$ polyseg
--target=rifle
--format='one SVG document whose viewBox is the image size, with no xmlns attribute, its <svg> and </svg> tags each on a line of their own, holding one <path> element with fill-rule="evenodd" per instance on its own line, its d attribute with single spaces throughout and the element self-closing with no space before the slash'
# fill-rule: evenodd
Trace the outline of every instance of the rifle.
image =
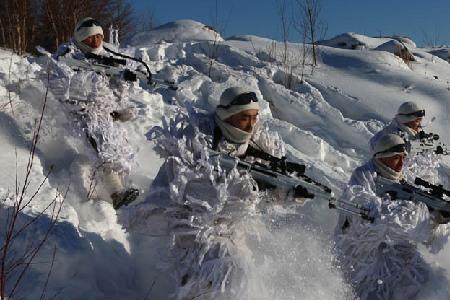
<svg viewBox="0 0 450 300">
<path fill-rule="evenodd" d="M 424 190 L 406 182 L 407 181 L 394 182 L 385 178 L 378 176 L 376 180 L 376 190 L 377 194 L 388 194 L 392 200 L 404 200 L 425 203 L 430 211 L 437 211 L 445 218 L 450 217 L 450 201 L 444 200 L 444 195 L 450 198 L 450 191 L 446 190 L 440 185 L 434 185 L 420 178 L 416 178 L 414 183 L 418 186 L 422 186 L 428 190 Z"/>
<path fill-rule="evenodd" d="M 218 152 L 210 150 L 210 159 L 217 159 L 220 166 L 226 170 L 230 170 L 236 167 L 239 170 L 247 171 L 252 177 L 256 181 L 271 187 L 279 187 L 286 188 L 289 192 L 293 193 L 294 198 L 302 198 L 311 199 L 316 198 L 327 199 L 329 202 L 329 208 L 341 209 L 335 205 L 336 201 L 334 194 L 329 187 L 312 179 L 301 172 L 300 173 L 296 172 L 295 175 L 280 172 L 272 169 L 272 167 L 259 163 L 251 163 L 229 155 L 225 153 Z M 301 164 L 302 168 L 304 170 L 305 166 Z"/>
<path fill-rule="evenodd" d="M 258 163 L 253 163 L 280 175 L 277 176 L 290 176 L 288 177 L 298 176 L 308 181 L 313 181 L 316 185 L 324 187 L 325 190 L 331 192 L 331 189 L 313 180 L 305 175 L 305 165 L 287 161 L 287 157 L 278 158 L 257 149 L 249 145 L 245 154 L 244 158 L 249 156 L 262 159 L 269 162 L 269 167 Z M 357 215 L 365 219 L 370 219 L 368 215 L 368 209 L 360 205 L 343 200 L 342 199 L 338 201 L 334 198 L 332 192 L 328 204 L 330 209 L 334 209 L 346 212 L 347 213 Z M 339 206 L 337 205 L 339 201 Z"/>
<path fill-rule="evenodd" d="M 92 53 L 88 53 L 90 52 L 84 54 L 87 59 L 91 59 L 94 60 L 98 63 L 103 65 L 119 67 L 120 65 L 125 66 L 126 64 L 126 60 L 113 57 L 99 55 Z"/>
<path fill-rule="evenodd" d="M 120 76 L 123 74 L 125 78 L 135 81 L 139 79 L 145 82 L 151 86 L 155 86 L 159 85 L 166 86 L 170 89 L 177 90 L 178 88 L 173 81 L 159 79 L 153 77 L 147 66 L 147 73 L 140 70 L 129 70 L 122 67 L 126 65 L 126 60 L 112 57 L 107 57 L 90 53 L 85 55 L 89 61 L 76 59 L 69 56 L 61 56 L 57 59 L 66 64 L 73 69 L 78 70 L 88 70 L 105 74 L 109 76 Z"/>
<path fill-rule="evenodd" d="M 339 204 L 345 204 L 345 206 L 337 205 L 337 201 L 331 189 L 327 186 L 316 181 L 304 174 L 305 169 L 305 165 L 285 161 L 285 159 L 281 159 L 289 166 L 287 169 L 276 169 L 272 163 L 268 166 L 257 162 L 251 163 L 229 155 L 225 153 L 218 152 L 210 150 L 210 158 L 217 158 L 221 167 L 227 170 L 231 170 L 235 167 L 241 170 L 247 171 L 252 177 L 256 181 L 270 187 L 283 187 L 293 193 L 294 198 L 300 198 L 311 199 L 316 198 L 327 199 L 329 209 L 336 209 L 351 214 L 357 215 L 365 219 L 370 219 L 368 216 L 368 210 L 360 205 L 342 200 L 339 200 Z"/>
<path fill-rule="evenodd" d="M 450 197 L 450 191 L 444 189 L 442 185 L 434 185 L 418 177 L 416 178 L 414 183 L 415 185 L 424 187 L 429 190 L 424 190 L 417 187 L 404 181 L 398 182 L 392 181 L 383 177 L 379 176 L 376 179 L 376 193 L 380 196 L 386 194 L 390 196 L 392 200 L 402 200 L 418 202 L 423 202 L 428 208 L 430 212 L 437 210 L 443 218 L 442 224 L 450 221 L 450 201 L 445 200 L 443 196 Z M 334 202 L 335 206 L 329 208 L 337 208 L 348 213 L 357 215 L 373 223 L 374 218 L 369 215 L 369 209 L 361 205 L 353 203 L 341 199 Z"/>
<path fill-rule="evenodd" d="M 439 135 L 432 133 L 426 133 L 421 131 L 416 138 L 409 141 L 410 152 L 416 154 L 423 153 L 432 152 L 436 154 L 446 155 L 450 155 L 450 151 L 447 149 L 446 145 L 442 144 L 439 140 L 440 139 Z"/>
</svg>

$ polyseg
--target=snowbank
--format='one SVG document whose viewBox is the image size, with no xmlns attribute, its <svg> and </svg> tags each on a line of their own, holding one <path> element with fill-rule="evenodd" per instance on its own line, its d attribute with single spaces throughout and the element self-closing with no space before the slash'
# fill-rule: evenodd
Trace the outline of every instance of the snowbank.
<svg viewBox="0 0 450 300">
<path fill-rule="evenodd" d="M 158 27 L 148 32 L 144 32 L 136 35 L 130 42 L 131 46 L 139 45 L 142 47 L 148 46 L 156 43 L 165 42 L 171 43 L 178 42 L 212 41 L 223 41 L 223 39 L 218 32 L 217 32 L 211 27 L 192 20 L 178 20 L 180 21 L 171 22 Z"/>
<path fill-rule="evenodd" d="M 431 48 L 428 52 L 444 60 L 449 61 L 450 59 L 450 48 L 448 47 L 440 47 L 436 48 Z"/>
<path fill-rule="evenodd" d="M 331 47 L 347 49 L 372 49 L 376 48 L 385 43 L 393 40 L 412 48 L 416 48 L 416 44 L 410 39 L 406 37 L 400 37 L 396 36 L 390 37 L 371 37 L 351 32 L 347 32 L 327 40 L 323 40 L 318 42 L 318 44 L 327 46 Z"/>
<path fill-rule="evenodd" d="M 396 40 L 391 40 L 387 42 L 386 42 L 379 46 L 374 49 L 374 50 L 379 51 L 384 51 L 392 53 L 397 56 L 402 58 L 406 61 L 415 61 L 414 57 L 406 45 Z"/>
</svg>

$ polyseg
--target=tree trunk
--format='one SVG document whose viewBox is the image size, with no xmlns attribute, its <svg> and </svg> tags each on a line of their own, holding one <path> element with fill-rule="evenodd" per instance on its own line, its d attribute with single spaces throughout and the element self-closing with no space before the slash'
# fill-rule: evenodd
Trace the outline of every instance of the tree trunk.
<svg viewBox="0 0 450 300">
<path fill-rule="evenodd" d="M 308 16 L 309 20 L 310 34 L 312 46 L 313 56 L 313 65 L 316 66 L 317 66 L 317 59 L 315 35 L 315 22 L 313 14 L 312 7 L 308 7 Z"/>
</svg>

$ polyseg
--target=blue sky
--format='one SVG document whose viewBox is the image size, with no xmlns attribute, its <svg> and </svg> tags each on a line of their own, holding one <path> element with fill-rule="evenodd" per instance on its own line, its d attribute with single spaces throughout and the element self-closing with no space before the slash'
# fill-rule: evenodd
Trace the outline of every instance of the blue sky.
<svg viewBox="0 0 450 300">
<path fill-rule="evenodd" d="M 418 44 L 436 42 L 440 44 L 450 44 L 450 0 L 432 0 L 428 1 L 420 0 L 321 0 L 321 18 L 326 23 L 328 28 L 326 37 L 331 37 L 341 33 L 351 31 L 374 36 L 393 34 L 410 36 Z M 277 39 L 281 38 L 279 18 L 276 11 L 276 0 L 219 0 L 219 29 L 224 32 L 224 36 L 251 34 Z M 179 19 L 193 19 L 206 24 L 214 24 L 215 0 L 131 0 L 139 11 L 152 11 L 160 24 Z"/>
</svg>

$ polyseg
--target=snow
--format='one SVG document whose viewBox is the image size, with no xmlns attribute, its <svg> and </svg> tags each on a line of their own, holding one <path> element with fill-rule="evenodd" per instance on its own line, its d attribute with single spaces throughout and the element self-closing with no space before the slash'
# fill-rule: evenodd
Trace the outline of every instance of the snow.
<svg viewBox="0 0 450 300">
<path fill-rule="evenodd" d="M 440 47 L 435 47 L 428 50 L 429 53 L 438 57 L 444 60 L 448 61 L 450 57 L 450 50 L 448 46 L 444 46 Z"/>
<path fill-rule="evenodd" d="M 396 41 L 408 47 L 412 48 L 416 48 L 416 44 L 410 39 L 406 37 L 393 36 L 391 37 L 370 37 L 360 34 L 352 32 L 347 32 L 349 33 L 344 33 L 328 40 L 324 40 L 317 42 L 321 45 L 346 49 L 373 49 L 387 42 L 392 41 Z"/>
<path fill-rule="evenodd" d="M 232 36 L 225 39 L 228 41 L 233 41 L 231 40 L 240 41 L 245 41 L 259 43 L 271 43 L 275 41 L 268 38 L 259 37 L 254 35 L 239 35 L 237 36 Z"/>
<path fill-rule="evenodd" d="M 405 46 L 400 42 L 396 40 L 391 40 L 375 48 L 376 51 L 384 51 L 389 52 L 401 57 L 402 53 L 401 51 L 404 51 L 409 52 L 407 47 Z"/>
<path fill-rule="evenodd" d="M 142 201 L 149 192 L 149 186 L 163 162 L 144 135 L 153 127 L 161 124 L 163 118 L 173 116 L 185 102 L 208 112 L 213 112 L 223 89 L 235 85 L 245 85 L 255 90 L 262 103 L 261 120 L 272 129 L 278 131 L 286 143 L 289 158 L 305 162 L 310 176 L 332 187 L 338 197 L 341 193 L 353 169 L 369 158 L 368 139 L 392 119 L 398 106 L 405 101 L 416 101 L 426 107 L 426 131 L 438 133 L 445 144 L 449 144 L 448 128 L 450 121 L 450 71 L 445 57 L 429 49 L 416 48 L 413 42 L 406 41 L 417 60 L 408 65 L 388 51 L 370 51 L 393 38 L 373 38 L 358 34 L 348 33 L 321 43 L 319 64 L 311 75 L 310 65 L 306 67 L 305 81 L 301 83 L 300 68 L 296 67 L 292 86 L 288 89 L 282 84 L 287 72 L 281 63 L 282 43 L 252 36 L 233 37 L 225 41 L 201 23 L 184 19 L 164 25 L 136 37 L 126 52 L 147 51 L 152 71 L 161 70 L 158 76 L 175 80 L 179 86 L 177 93 L 160 88 L 153 90 L 136 89 L 131 99 L 138 111 L 137 118 L 126 124 L 127 140 L 136 153 L 136 164 L 131 167 L 130 179 L 143 193 Z M 107 198 L 99 195 L 97 199 L 87 199 L 86 190 L 92 169 L 86 157 L 91 149 L 82 136 L 75 136 L 67 129 L 70 124 L 61 110 L 60 104 L 50 93 L 44 115 L 41 138 L 31 172 L 30 194 L 35 191 L 53 164 L 53 171 L 28 209 L 21 213 L 19 222 L 25 222 L 44 208 L 49 201 L 70 185 L 58 223 L 38 257 L 41 262 L 50 262 L 54 246 L 58 250 L 46 294 L 62 299 L 170 299 L 175 288 L 169 275 L 157 268 L 167 251 L 166 238 L 125 231 Z M 331 239 L 336 221 L 336 213 L 328 209 L 326 202 L 312 201 L 299 210 L 286 212 L 281 208 L 262 216 L 252 232 L 244 231 L 240 242 L 242 258 L 247 264 L 252 299 L 347 299 L 349 295 L 340 271 L 334 266 Z M 45 82 L 46 58 L 17 57 L 8 50 L 0 49 L 0 167 L 0 200 L 16 190 L 16 171 L 20 185 L 23 181 L 32 136 L 43 105 Z M 445 287 L 450 268 L 449 245 L 437 255 L 421 250 L 435 271 L 434 278 L 422 291 L 423 299 L 448 299 L 449 293 Z M 38 298 L 48 272 L 49 263 L 33 266 L 21 289 L 21 297 Z M 50 220 L 47 213 L 16 242 L 17 249 L 25 248 L 27 238 L 41 236 Z M 444 157 L 440 171 L 441 181 L 448 189 L 449 159 Z M 11 199 L 0 204 L 0 222 L 4 222 Z M 290 53 L 299 53 L 301 45 L 289 44 Z"/>
<path fill-rule="evenodd" d="M 136 44 L 140 44 L 141 46 L 150 45 L 155 43 L 166 42 L 170 43 L 175 42 L 209 41 L 223 41 L 223 38 L 212 28 L 201 23 L 191 20 L 180 20 L 168 23 L 160 26 L 151 31 L 141 33 L 132 38 L 131 43 L 132 45 Z"/>
</svg>

